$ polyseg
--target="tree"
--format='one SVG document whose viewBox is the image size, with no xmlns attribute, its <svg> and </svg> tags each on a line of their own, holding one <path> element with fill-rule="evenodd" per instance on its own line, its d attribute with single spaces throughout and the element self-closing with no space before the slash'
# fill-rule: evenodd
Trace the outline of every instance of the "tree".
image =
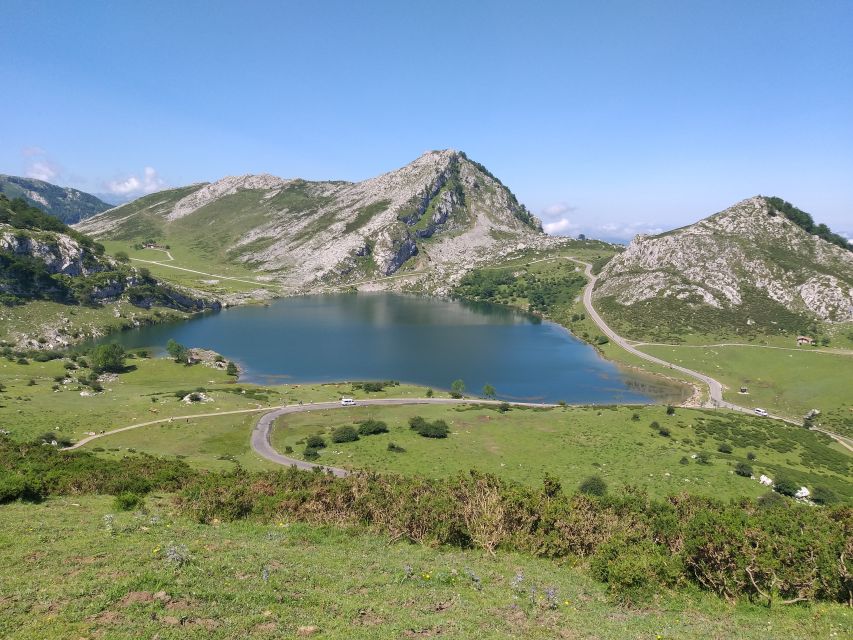
<svg viewBox="0 0 853 640">
<path fill-rule="evenodd" d="M 235 376 L 239 375 L 239 371 L 237 365 L 233 361 L 229 361 L 226 367 L 226 371 L 227 375 L 231 376 Z"/>
<path fill-rule="evenodd" d="M 432 398 L 434 394 L 434 392 L 432 388 L 428 388 L 426 391 L 426 397 L 428 398 Z"/>
<path fill-rule="evenodd" d="M 360 439 L 354 427 L 348 425 L 337 428 L 333 431 L 331 438 L 333 442 L 337 443 L 352 442 Z"/>
<path fill-rule="evenodd" d="M 675 414 L 675 407 L 671 405 L 668 405 L 666 409 L 666 414 L 670 416 Z"/>
<path fill-rule="evenodd" d="M 90 354 L 91 367 L 94 372 L 109 372 L 118 373 L 124 371 L 126 354 L 124 348 L 115 343 L 96 346 Z"/>
<path fill-rule="evenodd" d="M 175 362 L 187 362 L 188 354 L 188 349 L 183 345 L 177 342 L 173 339 L 169 339 L 166 346 L 166 350 Z"/>
<path fill-rule="evenodd" d="M 458 379 L 452 382 L 451 389 L 451 396 L 454 398 L 460 398 L 464 395 L 465 389 L 465 385 L 462 379 Z"/>
<path fill-rule="evenodd" d="M 496 395 L 496 391 L 494 387 L 490 384 L 486 384 L 483 388 L 483 394 L 486 398 L 493 399 Z"/>
</svg>

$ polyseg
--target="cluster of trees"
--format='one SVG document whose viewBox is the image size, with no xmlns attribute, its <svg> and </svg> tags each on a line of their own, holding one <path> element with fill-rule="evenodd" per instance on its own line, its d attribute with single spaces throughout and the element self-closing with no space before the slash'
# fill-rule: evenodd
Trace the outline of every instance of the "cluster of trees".
<svg viewBox="0 0 853 640">
<path fill-rule="evenodd" d="M 846 249 L 853 251 L 853 246 L 842 236 L 831 231 L 831 230 L 826 224 L 816 224 L 810 214 L 794 206 L 790 203 L 778 197 L 770 197 L 766 199 L 776 212 L 780 213 L 810 234 L 813 234 L 831 243 Z"/>
<path fill-rule="evenodd" d="M 572 304 L 585 283 L 584 277 L 576 272 L 545 276 L 529 272 L 516 276 L 512 269 L 482 269 L 469 272 L 461 280 L 453 293 L 458 297 L 504 304 L 521 299 L 527 299 L 529 311 L 546 314 L 551 314 L 557 306 Z"/>
</svg>

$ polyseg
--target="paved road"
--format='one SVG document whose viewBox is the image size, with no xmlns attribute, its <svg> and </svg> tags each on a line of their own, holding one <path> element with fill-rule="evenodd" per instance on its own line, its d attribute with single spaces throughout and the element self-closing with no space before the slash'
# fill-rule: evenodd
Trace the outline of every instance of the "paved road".
<svg viewBox="0 0 853 640">
<path fill-rule="evenodd" d="M 597 276 L 592 273 L 592 264 L 576 259 L 569 258 L 585 267 L 585 273 L 589 280 L 583 292 L 583 302 L 588 314 L 605 335 L 613 342 L 635 356 L 662 366 L 681 372 L 702 382 L 708 387 L 712 406 L 719 406 L 739 410 L 747 410 L 742 407 L 724 401 L 722 395 L 722 386 L 720 382 L 702 373 L 677 365 L 643 352 L 634 347 L 629 341 L 620 336 L 606 324 L 594 308 L 592 304 L 592 293 L 597 281 Z"/>
<path fill-rule="evenodd" d="M 337 476 L 342 477 L 349 474 L 346 470 L 330 466 L 319 465 L 283 455 L 273 448 L 270 442 L 270 430 L 275 420 L 284 415 L 317 410 L 339 409 L 344 410 L 350 408 L 341 406 L 340 402 L 326 402 L 297 405 L 290 405 L 278 408 L 266 414 L 261 417 L 251 435 L 251 445 L 253 450 L 262 457 L 272 462 L 286 466 L 292 466 L 305 470 L 310 470 L 318 467 Z M 357 400 L 357 406 L 375 406 L 431 404 L 436 405 L 469 404 L 502 404 L 503 401 L 470 399 L 426 398 L 385 398 Z M 527 403 L 509 403 L 515 406 L 542 407 L 552 408 L 558 405 L 550 404 Z"/>
<path fill-rule="evenodd" d="M 567 258 L 585 267 L 585 273 L 589 280 L 583 292 L 583 302 L 588 314 L 609 339 L 630 353 L 650 362 L 681 372 L 702 382 L 709 388 L 710 406 L 724 408 L 745 413 L 754 414 L 754 410 L 724 400 L 722 396 L 723 385 L 715 379 L 699 372 L 669 362 L 641 351 L 628 341 L 617 334 L 606 323 L 595 310 L 592 304 L 592 293 L 598 278 L 592 272 L 592 264 L 573 258 Z M 831 437 L 848 450 L 853 452 L 853 440 L 821 428 L 812 428 Z M 798 425 L 802 423 L 783 416 L 771 415 L 767 417 Z"/>
</svg>

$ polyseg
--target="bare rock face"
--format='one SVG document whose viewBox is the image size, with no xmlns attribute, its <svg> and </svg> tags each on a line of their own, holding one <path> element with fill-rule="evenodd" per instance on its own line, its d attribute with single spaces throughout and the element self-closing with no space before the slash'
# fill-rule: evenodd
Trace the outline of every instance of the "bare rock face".
<svg viewBox="0 0 853 640">
<path fill-rule="evenodd" d="M 102 270 L 106 267 L 75 240 L 68 235 L 43 232 L 13 230 L 9 225 L 0 225 L 0 250 L 8 251 L 20 256 L 28 256 L 42 260 L 50 274 L 63 274 L 73 276 L 88 275 Z"/>
<path fill-rule="evenodd" d="M 691 306 L 704 305 L 718 309 L 734 309 L 746 304 L 759 304 L 762 298 L 793 313 L 806 314 L 828 322 L 853 322 L 853 253 L 808 233 L 782 215 L 778 215 L 766 198 L 758 196 L 743 201 L 726 210 L 689 226 L 656 236 L 637 236 L 623 253 L 613 258 L 605 267 L 594 295 L 598 300 L 611 299 L 627 308 L 640 302 L 670 298 Z"/>
</svg>

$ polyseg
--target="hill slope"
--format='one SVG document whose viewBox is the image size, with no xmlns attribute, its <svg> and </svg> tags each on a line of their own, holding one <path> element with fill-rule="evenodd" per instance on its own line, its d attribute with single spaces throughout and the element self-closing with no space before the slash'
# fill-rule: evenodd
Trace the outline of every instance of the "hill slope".
<svg viewBox="0 0 853 640">
<path fill-rule="evenodd" d="M 87 336 L 81 331 L 74 331 L 71 316 L 118 316 L 120 310 L 109 306 L 121 300 L 135 308 L 149 310 L 153 307 L 164 307 L 186 313 L 219 308 L 220 303 L 197 297 L 194 292 L 164 285 L 147 273 L 106 255 L 102 245 L 19 199 L 11 201 L 0 193 L 0 322 L 0 337 L 22 348 L 64 347 Z M 56 317 L 49 317 L 48 309 L 66 309 Z M 139 322 L 151 320 L 148 314 L 143 314 Z M 96 325 L 89 334 L 100 332 Z"/>
<path fill-rule="evenodd" d="M 34 206 L 68 224 L 72 224 L 109 209 L 111 205 L 90 194 L 66 187 L 61 187 L 40 180 L 14 176 L 0 175 L 0 193 L 5 194 L 9 199 L 22 198 L 30 205 Z"/>
<path fill-rule="evenodd" d="M 544 248 L 558 241 L 543 234 L 540 223 L 495 176 L 460 152 L 446 150 L 427 153 L 403 168 L 357 183 L 334 181 L 313 182 L 262 175 L 228 177 L 213 183 L 198 184 L 153 194 L 84 221 L 78 228 L 101 239 L 137 243 L 148 240 L 193 251 L 211 264 L 241 263 L 265 273 L 291 290 L 307 290 L 324 285 L 340 286 L 415 272 L 415 281 L 429 282 L 441 291 L 471 267 L 523 248 Z M 376 287 L 392 286 L 387 282 Z"/>
<path fill-rule="evenodd" d="M 758 196 L 744 201 L 692 225 L 656 236 L 637 236 L 623 253 L 613 258 L 603 270 L 594 296 L 603 313 L 631 338 L 676 340 L 685 333 L 734 334 L 816 332 L 815 324 L 853 322 L 853 252 L 811 234 L 776 208 L 777 199 Z"/>
</svg>

